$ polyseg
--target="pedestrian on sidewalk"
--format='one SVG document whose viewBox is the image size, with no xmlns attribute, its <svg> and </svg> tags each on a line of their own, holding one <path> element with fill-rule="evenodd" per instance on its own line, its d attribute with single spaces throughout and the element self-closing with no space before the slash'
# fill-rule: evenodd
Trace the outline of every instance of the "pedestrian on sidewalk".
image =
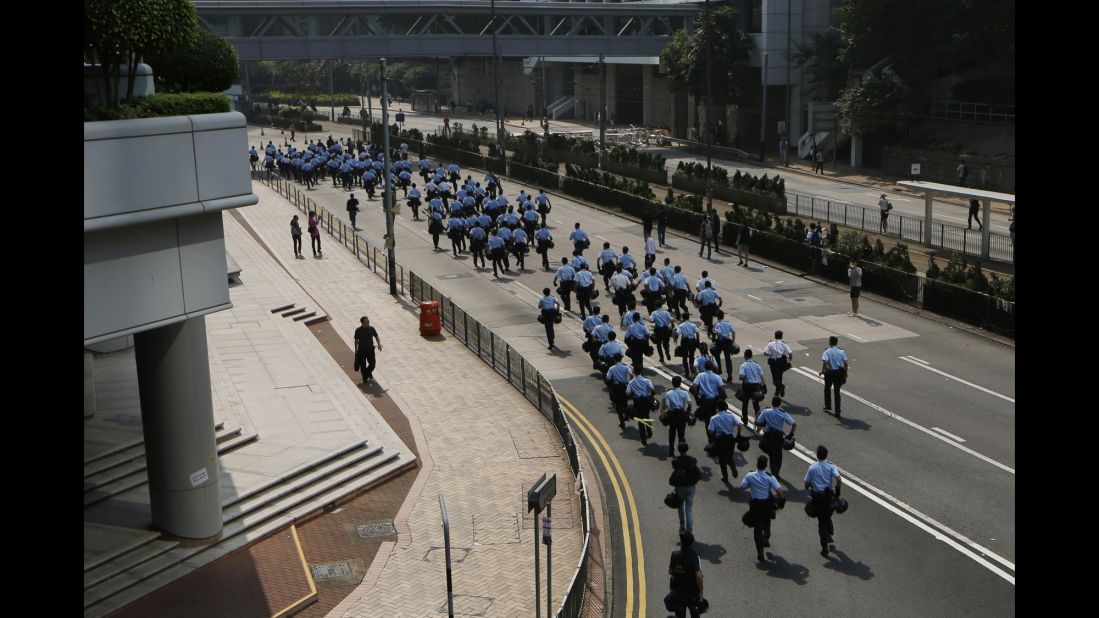
<svg viewBox="0 0 1099 618">
<path fill-rule="evenodd" d="M 811 271 L 815 274 L 820 272 L 822 255 L 823 236 L 820 228 L 817 223 L 811 223 L 807 238 L 811 247 Z"/>
<path fill-rule="evenodd" d="M 676 618 L 685 618 L 689 610 L 691 618 L 700 618 L 700 605 L 708 606 L 703 596 L 703 577 L 700 557 L 692 548 L 694 537 L 692 533 L 684 531 L 680 533 L 680 550 L 673 551 L 670 557 L 669 571 L 670 579 L 670 591 L 664 598 L 664 603 L 667 610 L 673 612 Z"/>
<path fill-rule="evenodd" d="M 983 229 L 979 216 L 981 204 L 976 198 L 971 198 L 969 201 L 969 209 L 967 229 L 971 229 L 972 224 L 975 219 L 978 224 L 979 230 Z"/>
<path fill-rule="evenodd" d="M 964 187 L 967 178 L 968 172 L 968 168 L 964 160 L 959 159 L 959 164 L 956 169 L 958 178 L 958 185 Z"/>
<path fill-rule="evenodd" d="M 887 230 L 887 220 L 889 213 L 893 207 L 891 203 L 888 200 L 885 193 L 882 193 L 878 203 L 880 210 L 880 215 L 881 219 L 880 224 L 880 233 L 885 234 Z"/>
<path fill-rule="evenodd" d="M 851 288 L 850 294 L 852 309 L 848 316 L 858 316 L 859 300 L 861 292 L 863 271 L 859 264 L 859 259 L 852 259 L 848 271 Z"/>
<path fill-rule="evenodd" d="M 815 173 L 824 174 L 824 164 L 825 160 L 823 150 L 818 149 L 815 156 L 816 165 L 815 168 Z"/>
<path fill-rule="evenodd" d="M 846 382 L 848 371 L 847 357 L 844 351 L 838 347 L 838 336 L 829 336 L 829 348 L 825 350 L 822 356 L 822 368 L 820 374 L 824 379 L 824 393 L 825 401 L 823 410 L 827 412 L 831 412 L 831 395 L 834 390 L 836 403 L 835 412 L 836 418 L 841 418 L 841 405 L 840 394 L 841 386 Z"/>
<path fill-rule="evenodd" d="M 366 316 L 361 316 L 360 321 L 361 326 L 354 333 L 355 349 L 354 371 L 361 371 L 364 385 L 373 379 L 372 373 L 376 366 L 374 346 L 375 339 L 378 345 L 378 350 L 384 349 L 375 328 L 370 325 L 370 319 Z"/>
<path fill-rule="evenodd" d="M 316 213 L 311 211 L 309 214 L 308 225 L 308 231 L 311 237 L 311 247 L 315 258 L 322 257 L 320 232 L 318 219 Z"/>
<path fill-rule="evenodd" d="M 300 259 L 305 259 L 301 254 L 302 242 L 302 232 L 299 221 L 298 215 L 294 215 L 290 224 L 295 258 Z"/>
<path fill-rule="evenodd" d="M 681 502 L 678 508 L 679 530 L 693 533 L 693 500 L 698 482 L 701 478 L 702 471 L 697 459 L 687 454 L 689 448 L 687 443 L 681 440 L 679 444 L 679 455 L 672 460 L 673 471 L 668 482 L 673 486 L 675 493 L 680 497 Z"/>
<path fill-rule="evenodd" d="M 771 521 L 775 516 L 776 505 L 772 500 L 772 491 L 780 500 L 784 500 L 784 491 L 776 478 L 765 471 L 769 460 L 766 455 L 760 455 L 757 461 L 757 469 L 747 475 L 740 485 L 741 489 L 750 488 L 751 498 L 749 502 L 749 510 L 744 522 L 752 527 L 758 561 L 762 564 L 766 562 L 763 551 L 764 547 L 770 547 Z"/>
<path fill-rule="evenodd" d="M 776 390 L 775 395 L 778 397 L 784 397 L 786 393 L 784 384 L 782 379 L 783 373 L 791 368 L 792 355 L 792 351 L 788 345 L 782 341 L 783 333 L 781 330 L 776 330 L 774 334 L 774 338 L 766 347 L 763 354 L 768 357 L 768 363 Z"/>
<path fill-rule="evenodd" d="M 764 428 L 764 433 L 760 442 L 760 448 L 770 456 L 772 474 L 779 478 L 782 465 L 783 451 L 783 443 L 786 438 L 793 438 L 797 427 L 796 421 L 780 407 L 782 402 L 780 397 L 776 396 L 772 398 L 772 406 L 757 415 L 756 424 L 757 428 Z M 790 425 L 789 435 L 784 434 L 786 424 Z"/>
<path fill-rule="evenodd" d="M 742 224 L 739 231 L 737 245 L 739 262 L 738 260 L 738 265 L 749 268 L 748 258 L 750 253 L 750 244 L 755 233 L 748 225 Z"/>
<path fill-rule="evenodd" d="M 658 211 L 656 216 L 657 226 L 658 243 L 661 247 L 665 246 L 667 218 L 667 207 L 663 202 L 658 206 Z"/>
<path fill-rule="evenodd" d="M 355 197 L 353 193 L 351 193 L 347 201 L 346 206 L 353 230 L 358 230 L 356 223 L 356 218 L 359 211 L 359 202 Z"/>
<path fill-rule="evenodd" d="M 691 408 L 689 393 L 681 387 L 683 379 L 679 376 L 674 376 L 672 380 L 672 389 L 666 392 L 663 404 L 669 429 L 669 456 L 674 455 L 677 435 L 680 446 L 680 454 L 684 453 L 686 445 L 685 436 L 685 429 L 688 422 Z"/>
<path fill-rule="evenodd" d="M 833 498 L 840 498 L 842 479 L 839 471 L 831 462 L 827 461 L 828 449 L 821 444 L 817 448 L 816 455 L 818 461 L 809 467 L 804 480 L 804 487 L 811 492 L 811 500 L 805 511 L 818 519 L 818 532 L 820 540 L 822 556 L 828 557 L 829 546 L 833 541 L 834 528 L 832 523 L 833 503 Z M 831 490 L 833 478 L 835 482 L 835 491 Z"/>
<path fill-rule="evenodd" d="M 545 326 L 548 342 L 548 349 L 552 351 L 555 346 L 554 325 L 560 318 L 560 305 L 557 299 L 551 295 L 551 291 L 548 287 L 543 289 L 543 297 L 539 302 L 539 308 L 541 312 L 539 319 Z"/>
<path fill-rule="evenodd" d="M 709 216 L 704 216 L 700 224 L 699 235 L 700 248 L 698 253 L 699 257 L 703 257 L 703 250 L 707 252 L 706 258 L 710 259 L 712 252 L 710 248 L 709 239 L 711 238 L 712 234 L 711 222 Z"/>
</svg>

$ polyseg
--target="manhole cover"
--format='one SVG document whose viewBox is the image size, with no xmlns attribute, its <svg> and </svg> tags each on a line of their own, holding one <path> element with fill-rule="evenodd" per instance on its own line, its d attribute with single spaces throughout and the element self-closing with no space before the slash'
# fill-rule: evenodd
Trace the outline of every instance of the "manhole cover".
<svg viewBox="0 0 1099 618">
<path fill-rule="evenodd" d="M 397 533 L 393 524 L 389 522 L 383 523 L 366 524 L 356 526 L 356 531 L 361 538 L 372 538 L 392 536 L 396 536 Z"/>
<path fill-rule="evenodd" d="M 334 578 L 351 576 L 353 573 L 351 565 L 346 561 L 339 561 L 335 562 L 325 563 L 310 566 L 314 579 L 321 580 Z"/>
<path fill-rule="evenodd" d="M 455 273 L 451 274 L 436 275 L 436 279 L 445 280 L 463 278 L 468 278 L 474 276 L 470 273 Z"/>
</svg>

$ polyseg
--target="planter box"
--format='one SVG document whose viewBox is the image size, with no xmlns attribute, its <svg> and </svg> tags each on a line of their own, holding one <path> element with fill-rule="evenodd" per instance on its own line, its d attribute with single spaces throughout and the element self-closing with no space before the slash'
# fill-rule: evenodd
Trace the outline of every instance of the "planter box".
<svg viewBox="0 0 1099 618">
<path fill-rule="evenodd" d="M 457 149 L 447 146 L 428 143 L 425 147 L 427 152 L 431 157 L 449 162 L 454 162 L 464 166 L 470 166 L 484 169 L 485 165 L 484 161 L 485 157 L 481 154 Z"/>
<path fill-rule="evenodd" d="M 973 324 L 1013 338 L 1015 334 L 1015 303 L 1005 301 L 980 293 L 956 286 L 931 280 L 925 280 L 923 288 L 923 307 L 928 310 Z"/>
<path fill-rule="evenodd" d="M 561 186 L 561 176 L 549 171 L 514 162 L 509 162 L 510 169 L 508 175 L 517 179 L 522 180 L 539 185 L 540 188 L 550 190 L 559 190 Z"/>
<path fill-rule="evenodd" d="M 715 183 L 712 187 L 714 199 L 730 202 L 773 213 L 779 215 L 785 215 L 787 211 L 785 201 L 776 199 L 768 196 L 719 185 Z M 681 174 L 674 174 L 672 178 L 672 186 L 677 189 L 694 193 L 698 195 L 706 195 L 706 184 L 703 180 L 691 178 Z"/>
<path fill-rule="evenodd" d="M 667 185 L 668 181 L 666 168 L 657 169 L 643 168 L 611 160 L 608 156 L 606 163 L 606 171 L 623 176 L 647 182 L 653 184 Z"/>
<path fill-rule="evenodd" d="M 272 126 L 284 129 L 288 129 L 290 124 L 295 124 L 296 131 L 301 132 L 322 132 L 324 127 L 320 124 L 315 122 L 306 123 L 299 119 L 294 120 L 276 117 L 264 116 L 257 116 L 252 122 L 265 126 Z"/>
<path fill-rule="evenodd" d="M 564 177 L 562 187 L 563 192 L 571 196 L 620 210 L 630 215 L 641 218 L 647 205 L 655 216 L 662 203 L 574 178 Z M 701 214 L 672 207 L 666 205 L 667 227 L 685 232 L 696 234 L 701 221 Z"/>
</svg>

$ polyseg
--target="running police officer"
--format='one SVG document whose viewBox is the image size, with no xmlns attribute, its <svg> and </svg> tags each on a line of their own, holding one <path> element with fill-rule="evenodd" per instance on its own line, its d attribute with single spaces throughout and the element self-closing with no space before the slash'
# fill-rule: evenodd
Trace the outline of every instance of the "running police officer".
<svg viewBox="0 0 1099 618">
<path fill-rule="evenodd" d="M 811 491 L 811 501 L 806 513 L 813 511 L 818 521 L 818 531 L 821 547 L 821 555 L 828 558 L 829 544 L 833 542 L 834 529 L 831 518 L 833 511 L 832 503 L 833 497 L 838 498 L 840 494 L 842 482 L 840 472 L 831 462 L 827 461 L 828 449 L 822 445 L 817 447 L 816 455 L 818 461 L 810 466 L 805 477 L 805 488 Z M 833 478 L 835 482 L 835 491 L 831 490 Z"/>
<path fill-rule="evenodd" d="M 648 329 L 643 322 L 639 313 L 634 312 L 632 322 L 628 327 L 624 339 L 628 349 L 628 354 L 633 362 L 633 370 L 635 374 L 640 375 L 643 370 L 643 361 L 645 353 L 649 346 L 650 334 Z"/>
<path fill-rule="evenodd" d="M 542 257 L 542 263 L 545 270 L 550 270 L 548 252 L 553 246 L 553 241 L 552 236 L 544 223 L 535 233 L 534 237 L 537 243 L 536 250 Z"/>
<path fill-rule="evenodd" d="M 669 429 L 669 456 L 674 455 L 677 434 L 680 445 L 686 445 L 685 430 L 691 408 L 690 398 L 688 392 L 682 388 L 682 377 L 674 376 L 672 380 L 672 389 L 666 392 L 663 402 Z"/>
<path fill-rule="evenodd" d="M 735 330 L 732 324 L 724 319 L 725 315 L 723 311 L 719 310 L 715 314 L 719 321 L 715 324 L 714 329 L 716 336 L 711 349 L 713 350 L 718 374 L 722 373 L 722 368 L 721 357 L 724 356 L 728 381 L 732 383 L 732 364 L 733 344 L 735 343 L 736 335 Z"/>
<path fill-rule="evenodd" d="M 562 296 L 564 304 L 566 310 L 571 310 L 571 298 L 570 294 L 575 287 L 576 272 L 574 268 L 570 265 L 567 257 L 563 257 L 561 261 L 562 265 L 556 272 L 553 282 L 554 285 L 559 285 L 558 291 Z"/>
<path fill-rule="evenodd" d="M 785 438 L 793 438 L 797 427 L 796 421 L 780 407 L 782 402 L 781 398 L 777 395 L 772 398 L 772 406 L 756 416 L 756 426 L 764 428 L 765 432 L 760 441 L 760 448 L 771 457 L 771 471 L 776 477 L 780 476 L 783 454 L 783 443 Z M 790 431 L 788 435 L 783 435 L 786 424 L 790 425 Z"/>
<path fill-rule="evenodd" d="M 698 347 L 698 340 L 699 328 L 692 322 L 688 321 L 684 321 L 675 328 L 675 332 L 679 337 L 677 349 L 677 355 L 681 356 L 684 370 L 684 374 L 687 378 L 691 378 L 694 374 L 692 370 L 691 365 L 694 359 L 694 354 Z"/>
<path fill-rule="evenodd" d="M 627 390 L 633 402 L 633 417 L 637 420 L 641 443 L 644 447 L 653 434 L 651 424 L 650 416 L 655 399 L 655 389 L 653 383 L 645 376 L 639 373 L 629 382 Z"/>
<path fill-rule="evenodd" d="M 595 290 L 594 287 L 594 276 L 590 271 L 587 264 L 583 263 L 580 267 L 576 274 L 576 295 L 582 319 L 590 312 L 594 314 L 595 312 L 591 304 L 591 299 Z"/>
<path fill-rule="evenodd" d="M 838 337 L 832 335 L 829 339 L 829 348 L 825 350 L 822 356 L 822 367 L 820 375 L 824 377 L 824 411 L 831 412 L 831 398 L 833 389 L 835 394 L 835 418 L 841 418 L 841 407 L 840 390 L 842 385 L 846 382 L 848 371 L 847 357 L 844 351 L 838 347 Z"/>
<path fill-rule="evenodd" d="M 707 432 L 713 438 L 711 454 L 717 455 L 722 475 L 722 481 L 729 482 L 727 468 L 731 466 L 733 477 L 737 477 L 738 473 L 734 457 L 736 441 L 742 434 L 743 423 L 729 409 L 726 401 L 722 400 L 717 402 L 718 413 L 710 419 L 707 425 Z"/>
<path fill-rule="evenodd" d="M 760 412 L 760 404 L 751 395 L 758 390 L 765 388 L 762 381 L 763 375 L 763 369 L 752 359 L 753 355 L 752 349 L 745 349 L 744 354 L 745 360 L 742 364 L 739 371 L 739 377 L 742 383 L 741 393 L 742 407 L 742 421 L 747 424 L 748 405 L 750 401 L 754 408 L 757 418 Z"/>
<path fill-rule="evenodd" d="M 709 421 L 715 412 L 718 399 L 724 399 L 724 383 L 719 376 L 713 373 L 714 366 L 710 362 L 706 371 L 695 377 L 690 393 L 696 397 L 699 405 L 697 415 L 708 427 Z"/>
<path fill-rule="evenodd" d="M 792 355 L 792 351 L 788 345 L 782 341 L 783 333 L 780 329 L 774 332 L 774 340 L 767 345 L 764 351 L 764 355 L 768 357 L 768 364 L 772 374 L 776 391 L 775 394 L 779 397 L 785 397 L 786 392 L 782 378 L 785 371 L 791 368 Z"/>
<path fill-rule="evenodd" d="M 754 539 L 757 552 L 757 560 L 762 563 L 766 561 L 763 551 L 764 547 L 770 547 L 771 521 L 775 515 L 775 505 L 772 499 L 772 491 L 780 500 L 784 498 L 784 491 L 776 478 L 765 471 L 768 461 L 767 455 L 760 455 L 757 460 L 757 469 L 747 475 L 740 485 L 741 489 L 750 488 L 751 496 L 749 507 L 748 518 L 753 525 Z"/>
<path fill-rule="evenodd" d="M 649 316 L 654 325 L 652 340 L 659 354 L 659 358 L 662 363 L 667 360 L 671 360 L 670 340 L 672 331 L 673 319 L 670 313 L 661 307 Z"/>
<path fill-rule="evenodd" d="M 630 382 L 634 377 L 628 366 L 623 363 L 620 356 L 618 361 L 607 370 L 605 382 L 608 387 L 610 399 L 619 418 L 619 427 L 625 430 L 625 423 L 628 417 L 627 409 L 628 401 L 627 389 Z M 614 343 L 612 339 L 604 348 Z"/>
<path fill-rule="evenodd" d="M 538 305 L 541 312 L 541 320 L 544 324 L 548 341 L 548 349 L 552 351 L 554 348 L 554 325 L 556 320 L 560 314 L 560 305 L 556 298 L 550 294 L 551 291 L 548 287 L 543 289 L 544 297 L 539 301 Z"/>
</svg>

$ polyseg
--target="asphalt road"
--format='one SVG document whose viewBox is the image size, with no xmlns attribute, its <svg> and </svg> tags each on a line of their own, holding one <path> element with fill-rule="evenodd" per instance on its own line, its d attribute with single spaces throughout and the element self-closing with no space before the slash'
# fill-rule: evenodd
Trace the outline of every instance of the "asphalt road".
<svg viewBox="0 0 1099 618">
<path fill-rule="evenodd" d="M 845 476 L 858 479 L 844 489 L 851 510 L 835 517 L 836 552 L 830 559 L 819 557 L 815 524 L 800 511 L 806 496 L 800 484 L 808 464 L 787 452 L 782 473 L 791 501 L 774 523 L 769 566 L 756 565 L 750 531 L 739 522 L 748 500 L 744 491 L 727 489 L 714 475 L 718 467 L 700 452 L 705 438 L 700 425 L 688 430 L 693 452 L 709 470 L 695 498 L 695 530 L 708 584 L 706 594 L 719 616 L 741 609 L 805 613 L 831 610 L 853 615 L 965 613 L 987 615 L 1014 613 L 1015 491 L 1014 348 L 863 297 L 860 317 L 849 317 L 847 292 L 754 262 L 744 270 L 727 253 L 708 261 L 696 256 L 697 243 L 669 234 L 670 244 L 657 258 L 671 257 L 694 280 L 703 268 L 711 272 L 742 347 L 761 350 L 780 327 L 805 373 L 787 372 L 787 408 L 798 421 L 798 442 L 810 449 L 823 442 Z M 618 491 L 602 469 L 615 565 L 614 615 L 665 615 L 661 600 L 667 591 L 667 558 L 677 539 L 677 515 L 662 504 L 670 468 L 666 454 L 666 428 L 655 425 L 657 443 L 641 449 L 635 425 L 619 430 L 605 391 L 581 349 L 580 320 L 567 318 L 558 328 L 558 351 L 549 353 L 534 306 L 553 274 L 541 272 L 536 253 L 529 256 L 525 273 L 494 280 L 491 273 L 473 269 L 471 258 L 433 251 L 425 223 L 411 221 L 406 208 L 397 219 L 397 260 L 430 282 L 508 342 L 543 373 L 604 440 L 625 474 Z M 618 249 L 625 243 L 640 253 L 640 225 L 554 196 L 550 223 L 559 241 L 554 253 L 559 263 L 574 220 L 593 236 L 593 250 L 605 237 Z M 829 334 L 837 334 L 852 366 L 840 421 L 821 411 L 822 388 L 814 378 Z M 360 232 L 379 246 L 385 223 L 379 202 L 361 199 Z M 344 213 L 345 192 L 323 183 L 309 195 L 335 213 Z M 629 528 L 626 540 L 645 558 L 641 564 L 625 564 L 622 526 Z M 738 454 L 742 478 L 759 451 Z M 647 368 L 646 372 L 659 388 L 669 388 L 669 378 Z M 509 197 L 531 187 L 503 180 Z M 625 590 L 627 568 L 645 584 Z M 616 497 L 630 491 L 621 513 Z M 659 370 L 669 375 L 682 369 L 672 365 Z"/>
</svg>

